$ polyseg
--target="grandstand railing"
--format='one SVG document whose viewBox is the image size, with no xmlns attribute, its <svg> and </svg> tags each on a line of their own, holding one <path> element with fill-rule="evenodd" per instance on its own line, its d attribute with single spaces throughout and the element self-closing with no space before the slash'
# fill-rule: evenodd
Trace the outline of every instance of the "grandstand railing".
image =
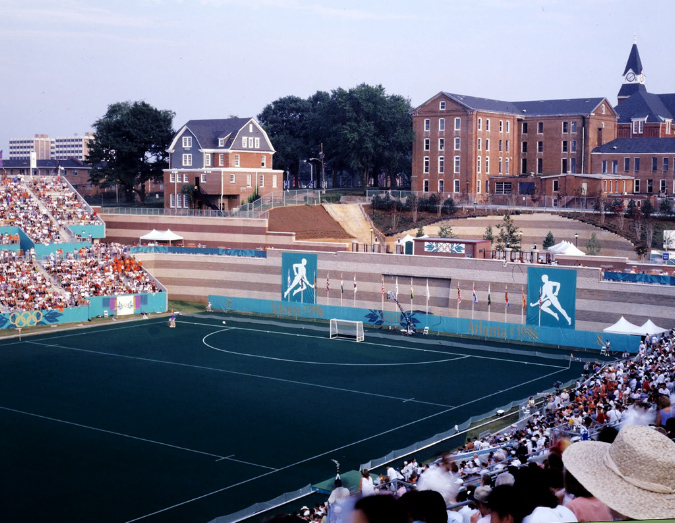
<svg viewBox="0 0 675 523">
<path fill-rule="evenodd" d="M 284 494 L 266 502 L 257 503 L 247 508 L 232 514 L 215 518 L 209 523 L 235 523 L 249 518 L 267 511 L 272 510 L 285 504 L 309 495 L 314 491 L 310 484 L 300 489 L 290 492 Z"/>
</svg>

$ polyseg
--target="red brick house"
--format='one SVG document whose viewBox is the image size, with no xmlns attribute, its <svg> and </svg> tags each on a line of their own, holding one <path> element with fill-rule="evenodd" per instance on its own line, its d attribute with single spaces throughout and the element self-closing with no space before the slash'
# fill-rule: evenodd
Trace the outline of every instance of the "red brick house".
<svg viewBox="0 0 675 523">
<path fill-rule="evenodd" d="M 164 170 L 164 208 L 169 209 L 185 209 L 189 208 L 229 210 L 240 206 L 257 190 L 261 196 L 283 189 L 283 170 L 273 170 L 273 156 L 275 151 L 266 133 L 254 118 L 230 118 L 209 120 L 190 120 L 177 132 L 169 148 L 169 169 Z M 182 187 L 187 184 L 195 187 L 191 194 Z"/>
</svg>

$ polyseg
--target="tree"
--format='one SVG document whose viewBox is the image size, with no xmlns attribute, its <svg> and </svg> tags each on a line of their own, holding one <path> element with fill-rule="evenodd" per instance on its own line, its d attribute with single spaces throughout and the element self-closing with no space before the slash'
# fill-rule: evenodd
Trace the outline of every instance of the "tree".
<svg viewBox="0 0 675 523">
<path fill-rule="evenodd" d="M 439 228 L 439 237 L 444 238 L 454 238 L 455 236 L 452 230 L 452 226 L 450 225 L 441 225 Z"/>
<path fill-rule="evenodd" d="M 494 240 L 493 229 L 492 231 L 492 226 L 487 226 L 484 233 L 483 238 L 483 239 L 492 241 Z"/>
<path fill-rule="evenodd" d="M 542 248 L 545 250 L 554 245 L 555 245 L 555 239 L 551 231 L 550 230 L 542 243 Z"/>
<path fill-rule="evenodd" d="M 600 243 L 597 238 L 595 233 L 592 233 L 589 239 L 586 244 L 587 254 L 590 255 L 597 255 L 601 252 L 601 247 Z"/>
<path fill-rule="evenodd" d="M 651 198 L 646 199 L 643 204 L 641 209 L 642 213 L 645 218 L 649 218 L 654 211 L 654 207 L 652 203 Z"/>
<path fill-rule="evenodd" d="M 667 198 L 663 198 L 660 203 L 659 210 L 663 215 L 667 215 L 671 214 L 671 207 L 670 200 Z"/>
<path fill-rule="evenodd" d="M 168 110 L 159 110 L 141 100 L 140 102 L 121 102 L 110 105 L 105 115 L 94 123 L 95 135 L 90 144 L 87 160 L 92 166 L 90 173 L 90 180 L 95 186 L 108 187 L 118 184 L 129 194 L 136 193 L 141 203 L 145 203 L 147 181 L 161 181 L 163 177 L 163 170 L 168 168 L 168 150 L 174 135 L 172 124 L 174 113 Z"/>
<path fill-rule="evenodd" d="M 496 243 L 496 250 L 504 250 L 505 248 L 509 248 L 515 251 L 520 251 L 519 227 L 518 229 L 513 222 L 510 213 L 506 211 L 503 218 L 503 222 L 496 226 L 499 230 Z"/>
<path fill-rule="evenodd" d="M 423 237 L 425 234 L 424 229 L 422 225 L 420 225 L 417 231 L 416 236 L 417 237 Z"/>
</svg>

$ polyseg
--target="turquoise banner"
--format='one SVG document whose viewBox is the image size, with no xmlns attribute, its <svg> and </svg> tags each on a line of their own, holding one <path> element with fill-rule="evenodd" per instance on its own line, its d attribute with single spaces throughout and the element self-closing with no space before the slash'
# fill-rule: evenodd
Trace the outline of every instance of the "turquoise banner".
<svg viewBox="0 0 675 523">
<path fill-rule="evenodd" d="M 491 322 L 424 314 L 418 311 L 412 314 L 411 319 L 418 333 L 428 326 L 430 331 L 501 341 L 519 342 L 525 345 L 545 345 L 558 347 L 600 350 L 607 340 L 611 341 L 612 350 L 636 353 L 640 342 L 640 336 L 625 335 L 540 326 L 536 326 L 499 322 Z M 312 319 L 328 321 L 332 318 L 360 321 L 375 327 L 402 329 L 406 324 L 399 310 L 362 309 L 358 308 L 267 300 L 208 295 L 214 311 L 251 313 L 300 319 Z"/>
<path fill-rule="evenodd" d="M 194 254 L 219 255 L 229 256 L 252 257 L 263 258 L 267 258 L 267 252 L 263 250 L 241 249 L 217 248 L 191 247 L 155 246 L 131 246 L 129 252 L 136 253 L 163 253 Z"/>
<path fill-rule="evenodd" d="M 32 326 L 58 324 L 80 322 L 85 322 L 89 320 L 88 307 L 76 307 L 60 310 L 50 310 L 20 311 L 0 314 L 0 329 L 31 327 Z"/>
<path fill-rule="evenodd" d="M 75 235 L 80 236 L 86 240 L 89 236 L 93 239 L 100 239 L 105 238 L 105 225 L 101 224 L 87 224 L 83 225 L 69 225 L 68 227 Z"/>
<path fill-rule="evenodd" d="M 317 263 L 317 255 L 306 253 L 294 253 L 282 252 L 282 295 L 281 297 L 282 301 L 292 303 L 316 303 Z"/>
<path fill-rule="evenodd" d="M 575 323 L 576 288 L 576 278 L 577 274 L 575 269 L 564 269 L 548 267 L 528 267 L 527 318 L 527 324 L 564 329 L 574 329 Z"/>
<path fill-rule="evenodd" d="M 666 275 L 635 274 L 633 273 L 622 273 L 606 271 L 605 270 L 603 278 L 604 280 L 636 283 L 645 283 L 667 285 L 675 285 L 675 277 Z"/>
<path fill-rule="evenodd" d="M 83 248 L 87 248 L 91 246 L 91 242 L 87 241 L 82 242 L 70 243 L 40 244 L 34 244 L 35 254 L 37 257 L 42 258 L 46 257 L 52 254 L 56 255 L 57 251 L 61 251 L 64 255 L 70 252 L 76 252 Z"/>
</svg>

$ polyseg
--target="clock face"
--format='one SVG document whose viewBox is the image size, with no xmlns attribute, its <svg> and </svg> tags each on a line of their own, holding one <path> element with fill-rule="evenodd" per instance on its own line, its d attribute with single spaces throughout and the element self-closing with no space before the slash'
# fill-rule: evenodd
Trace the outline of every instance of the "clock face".
<svg viewBox="0 0 675 523">
<path fill-rule="evenodd" d="M 626 75 L 626 80 L 630 82 L 631 82 L 635 81 L 636 77 L 634 73 L 631 72 Z"/>
</svg>

